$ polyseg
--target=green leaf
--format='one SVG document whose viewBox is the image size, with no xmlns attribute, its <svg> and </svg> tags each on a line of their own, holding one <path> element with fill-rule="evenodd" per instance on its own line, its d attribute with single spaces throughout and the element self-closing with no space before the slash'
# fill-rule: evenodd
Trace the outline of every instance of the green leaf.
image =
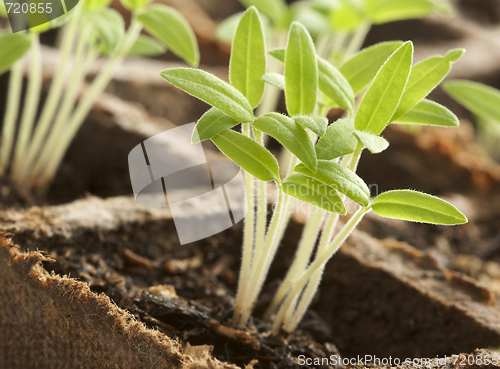
<svg viewBox="0 0 500 369">
<path fill-rule="evenodd" d="M 455 114 L 445 107 L 435 102 L 425 99 L 424 99 L 413 108 L 402 116 L 395 120 L 396 123 L 405 123 L 429 125 L 443 126 L 454 127 L 459 126 L 459 121 Z"/>
<path fill-rule="evenodd" d="M 287 10 L 287 6 L 285 0 L 239 0 L 243 5 L 247 7 L 254 6 L 258 9 L 260 13 L 264 14 L 271 19 L 272 19 L 274 23 L 278 23 L 284 15 Z"/>
<path fill-rule="evenodd" d="M 369 132 L 357 131 L 355 129 L 354 134 L 363 145 L 373 154 L 377 154 L 383 151 L 388 148 L 389 142 L 382 137 L 373 134 Z"/>
<path fill-rule="evenodd" d="M 451 204 L 439 198 L 426 194 L 409 190 L 396 190 L 383 193 L 375 198 L 371 206 L 373 211 L 380 216 L 397 219 L 434 224 L 451 225 L 467 223 L 467 218 Z"/>
<path fill-rule="evenodd" d="M 371 0 L 367 2 L 366 12 L 374 24 L 378 24 L 391 22 L 400 20 L 424 17 L 428 15 L 434 10 L 435 6 L 434 2 L 431 0 Z"/>
<path fill-rule="evenodd" d="M 342 31 L 351 32 L 360 26 L 364 19 L 363 11 L 359 5 L 353 2 L 349 1 L 339 1 L 337 6 L 332 9 L 329 16 L 330 24 L 332 28 L 338 31 Z"/>
<path fill-rule="evenodd" d="M 0 1 L 0 16 L 3 17 L 7 18 L 8 16 L 7 11 L 4 4 L 4 0 Z"/>
<path fill-rule="evenodd" d="M 365 88 L 374 78 L 381 67 L 386 61 L 403 43 L 402 41 L 393 41 L 389 42 L 383 42 L 369 47 L 362 50 L 347 61 L 339 68 L 339 70 L 349 82 L 355 94 L 356 94 Z"/>
<path fill-rule="evenodd" d="M 221 111 L 215 108 L 211 108 L 199 119 L 192 134 L 191 143 L 194 144 L 205 140 L 210 139 L 225 130 L 233 127 L 237 125 L 239 122 L 235 120 Z"/>
<path fill-rule="evenodd" d="M 280 183 L 279 168 L 276 158 L 265 148 L 250 138 L 232 130 L 227 129 L 211 139 L 215 144 L 225 155 L 236 163 L 245 171 L 255 177 L 263 181 L 269 181 L 273 180 Z"/>
<path fill-rule="evenodd" d="M 285 67 L 284 71 L 285 81 L 285 94 L 286 106 L 290 116 L 301 114 L 312 114 L 316 107 L 318 84 L 318 70 L 314 45 L 313 41 L 304 26 L 297 22 L 293 22 L 289 34 L 285 60 Z"/>
<path fill-rule="evenodd" d="M 316 172 L 317 160 L 313 144 L 304 128 L 303 128 L 292 119 L 284 115 L 273 112 L 264 115 L 253 122 L 253 127 L 273 137 L 291 152 L 308 167 L 311 171 Z"/>
<path fill-rule="evenodd" d="M 354 127 L 353 118 L 345 118 L 337 121 L 332 124 L 327 128 L 325 133 L 318 142 L 315 149 L 318 159 L 327 160 L 331 160 L 354 152 L 357 146 L 357 140 L 353 135 Z"/>
<path fill-rule="evenodd" d="M 300 23 L 305 26 L 309 33 L 315 37 L 322 33 L 331 33 L 331 29 L 330 24 L 328 19 L 325 15 L 318 11 L 310 7 L 309 3 L 301 2 L 296 2 L 291 5 L 296 9 L 294 20 Z"/>
<path fill-rule="evenodd" d="M 217 40 L 224 43 L 231 44 L 233 40 L 237 28 L 240 21 L 243 16 L 244 12 L 239 12 L 232 15 L 225 19 L 218 25 L 215 36 Z"/>
<path fill-rule="evenodd" d="M 166 52 L 166 48 L 159 42 L 153 38 L 148 36 L 143 35 L 139 35 L 133 45 L 128 54 L 132 56 L 155 56 L 164 54 Z"/>
<path fill-rule="evenodd" d="M 266 51 L 263 28 L 257 11 L 255 7 L 250 7 L 241 19 L 239 24 L 233 41 L 230 62 L 230 78 L 231 84 L 243 94 L 254 108 L 259 104 L 263 96 L 265 83 L 261 78 L 266 72 Z"/>
<path fill-rule="evenodd" d="M 296 172 L 301 173 L 314 178 L 331 186 L 357 203 L 363 206 L 367 206 L 369 203 L 369 189 L 365 182 L 355 173 L 339 164 L 334 162 L 319 159 L 316 173 L 312 173 L 304 164 L 299 164 L 295 169 Z"/>
<path fill-rule="evenodd" d="M 398 105 L 404 90 L 410 73 L 413 54 L 413 45 L 411 41 L 404 44 L 391 56 L 378 72 L 372 84 L 369 88 L 362 101 L 356 114 L 354 123 L 357 130 L 370 132 L 377 135 L 381 133 L 390 121 Z"/>
<path fill-rule="evenodd" d="M 412 68 L 405 91 L 402 97 L 399 105 L 392 119 L 396 119 L 406 113 L 425 97 L 444 79 L 451 69 L 451 64 L 457 61 L 461 57 L 465 50 L 463 49 L 456 49 L 449 51 L 445 57 L 433 56 L 417 64 Z"/>
<path fill-rule="evenodd" d="M 160 75 L 169 82 L 175 86 L 220 110 L 240 122 L 251 122 L 254 120 L 252 108 L 244 96 L 232 86 L 215 76 L 207 72 L 201 70 L 186 68 L 173 68 L 162 71 Z"/>
<path fill-rule="evenodd" d="M 153 0 L 120 0 L 120 1 L 125 8 L 130 10 L 133 11 L 137 11 L 142 9 L 152 1 Z"/>
<path fill-rule="evenodd" d="M 285 88 L 285 80 L 283 75 L 278 73 L 270 72 L 272 73 L 267 73 L 262 76 L 261 79 L 265 82 L 278 88 L 282 90 L 286 89 Z"/>
<path fill-rule="evenodd" d="M 0 36 L 0 74 L 4 73 L 7 70 L 28 51 L 31 45 L 30 37 L 24 34 L 20 33 L 5 33 Z"/>
<path fill-rule="evenodd" d="M 453 80 L 445 82 L 443 88 L 450 96 L 475 114 L 486 119 L 492 119 L 500 122 L 500 91 L 494 88 L 480 83 L 463 80 Z"/>
<path fill-rule="evenodd" d="M 23 56 L 29 49 L 31 45 L 31 40 L 30 36 L 24 33 L 11 33 L 11 31 L 3 30 L 5 31 L 0 32 L 0 71 L 4 71 L 17 60 Z"/>
<path fill-rule="evenodd" d="M 105 51 L 111 53 L 116 47 L 123 37 L 125 32 L 125 27 L 123 19 L 119 13 L 115 10 L 110 8 L 101 8 L 99 9 L 90 11 L 90 10 L 82 12 L 84 17 L 92 26 L 97 35 L 104 45 Z"/>
<path fill-rule="evenodd" d="M 285 62 L 286 50 L 287 49 L 282 48 L 278 48 L 276 49 L 271 50 L 267 53 L 270 55 L 283 63 Z"/>
<path fill-rule="evenodd" d="M 328 124 L 328 119 L 325 117 L 314 115 L 297 115 L 293 117 L 294 121 L 303 127 L 309 129 L 317 135 L 321 137 L 325 134 Z"/>
<path fill-rule="evenodd" d="M 306 176 L 298 173 L 295 173 L 286 178 L 286 179 L 283 183 L 283 191 L 289 195 L 305 202 L 316 206 L 330 212 L 342 214 L 346 214 L 347 212 L 341 197 L 337 191 L 332 187 L 311 177 Z"/>
<path fill-rule="evenodd" d="M 199 65 L 199 54 L 198 45 L 193 30 L 181 14 L 173 8 L 162 4 L 154 4 L 139 15 L 137 16 L 137 20 L 143 24 L 146 31 L 156 38 L 165 43 L 172 52 L 193 66 Z"/>
<path fill-rule="evenodd" d="M 354 103 L 354 93 L 350 84 L 338 69 L 336 68 L 323 58 L 318 57 L 319 83 L 319 90 L 339 106 L 344 109 L 348 110 L 352 112 Z"/>
<path fill-rule="evenodd" d="M 110 4 L 111 0 L 84 0 L 83 5 L 84 9 L 91 10 L 96 10 L 101 8 L 106 7 Z"/>
</svg>

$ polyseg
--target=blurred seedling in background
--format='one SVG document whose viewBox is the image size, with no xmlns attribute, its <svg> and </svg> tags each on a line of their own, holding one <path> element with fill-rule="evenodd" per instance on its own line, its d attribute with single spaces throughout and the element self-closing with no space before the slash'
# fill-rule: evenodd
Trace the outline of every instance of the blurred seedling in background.
<svg viewBox="0 0 500 369">
<path fill-rule="evenodd" d="M 362 50 L 348 59 L 338 68 L 317 53 L 313 40 L 306 28 L 298 22 L 291 22 L 285 48 L 272 50 L 268 53 L 284 65 L 284 74 L 267 74 L 266 42 L 261 18 L 255 7 L 250 7 L 240 19 L 233 39 L 229 69 L 230 84 L 203 70 L 176 67 L 160 73 L 168 82 L 212 106 L 198 121 L 191 142 L 210 140 L 230 159 L 245 171 L 247 213 L 244 226 L 242 260 L 233 323 L 237 328 L 246 326 L 281 240 L 297 199 L 308 204 L 311 210 L 291 266 L 264 317 L 272 323 L 272 333 L 277 334 L 282 328 L 289 333 L 295 329 L 309 306 L 320 281 L 325 264 L 335 253 L 367 212 L 372 211 L 381 216 L 418 222 L 449 225 L 467 223 L 466 217 L 448 202 L 433 196 L 410 190 L 387 191 L 371 199 L 368 186 L 355 172 L 364 148 L 375 154 L 387 149 L 389 143 L 380 135 L 389 123 L 401 123 L 458 126 L 458 118 L 446 108 L 425 98 L 440 83 L 463 53 L 462 49 L 451 50 L 446 56 L 434 56 L 413 65 L 413 43 L 397 41 L 381 43 Z M 265 103 L 264 86 L 265 81 L 284 91 L 288 115 L 272 112 L 254 116 L 254 109 Z M 265 134 L 271 136 L 290 152 L 291 160 L 281 176 L 278 161 L 264 145 Z M 268 223 L 266 182 L 274 182 L 277 193 L 277 200 Z M 326 115 L 331 106 L 338 106 L 346 111 L 346 116 L 329 125 Z M 346 197 L 359 205 L 343 225 L 338 216 L 347 214 Z M 354 99 L 365 90 L 358 107 Z M 231 129 L 241 123 L 241 133 Z"/>
<path fill-rule="evenodd" d="M 494 88 L 480 83 L 464 80 L 451 80 L 443 83 L 443 89 L 455 100 L 474 114 L 477 125 L 477 130 L 478 140 L 492 158 L 500 162 L 500 90 Z"/>
<path fill-rule="evenodd" d="M 193 31 L 181 15 L 173 8 L 159 4 L 147 5 L 151 0 L 122 0 L 122 4 L 132 12 L 131 23 L 126 31 L 123 17 L 115 10 L 108 7 L 110 0 L 83 0 L 67 14 L 52 21 L 30 29 L 26 32 L 12 33 L 5 31 L 0 35 L 0 73 L 10 70 L 6 109 L 3 124 L 0 154 L 0 175 L 9 175 L 20 190 L 36 189 L 39 196 L 43 196 L 51 183 L 72 140 L 98 97 L 108 84 L 115 70 L 128 55 L 139 56 L 151 56 L 165 53 L 167 48 L 193 66 L 197 66 L 199 62 L 199 51 Z M 47 97 L 38 116 L 43 74 L 39 32 L 63 26 L 58 65 L 51 82 Z M 79 99 L 91 63 L 100 55 L 107 59 L 105 66 L 99 71 Z M 22 100 L 23 69 L 27 52 L 29 55 L 29 70 L 26 75 L 28 81 L 25 95 Z M 143 28 L 152 36 L 140 35 Z M 0 12 L 5 16 L 5 8 Z"/>
</svg>

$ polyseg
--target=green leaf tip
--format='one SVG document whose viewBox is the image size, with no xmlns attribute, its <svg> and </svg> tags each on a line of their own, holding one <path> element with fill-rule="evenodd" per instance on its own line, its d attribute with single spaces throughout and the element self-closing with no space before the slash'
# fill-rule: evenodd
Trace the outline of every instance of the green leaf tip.
<svg viewBox="0 0 500 369">
<path fill-rule="evenodd" d="M 424 193 L 410 190 L 396 190 L 383 193 L 376 197 L 373 201 L 371 205 L 372 210 L 378 215 L 385 217 L 410 221 L 425 223 L 444 225 L 453 225 L 464 224 L 468 222 L 468 218 L 451 204 L 444 200 Z"/>
<path fill-rule="evenodd" d="M 389 147 L 389 142 L 382 137 L 373 134 L 369 132 L 357 131 L 355 129 L 354 134 L 363 145 L 372 153 L 377 154 L 385 150 Z"/>
<path fill-rule="evenodd" d="M 463 55 L 464 54 L 466 50 L 462 48 L 457 48 L 459 49 L 454 49 L 449 51 L 446 55 L 446 59 L 453 63 L 457 62 Z"/>
</svg>

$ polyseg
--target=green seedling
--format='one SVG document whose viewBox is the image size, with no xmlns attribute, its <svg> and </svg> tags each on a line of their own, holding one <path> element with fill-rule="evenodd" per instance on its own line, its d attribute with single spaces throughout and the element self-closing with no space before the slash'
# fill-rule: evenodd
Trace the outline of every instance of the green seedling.
<svg viewBox="0 0 500 369">
<path fill-rule="evenodd" d="M 413 43 L 406 42 L 381 43 L 360 51 L 337 68 L 317 53 L 312 38 L 304 26 L 296 21 L 291 23 L 285 48 L 272 50 L 268 53 L 284 65 L 284 74 L 266 74 L 265 36 L 261 18 L 255 7 L 250 7 L 241 17 L 233 39 L 230 67 L 230 83 L 197 69 L 177 68 L 162 71 L 161 76 L 173 85 L 213 106 L 198 122 L 193 135 L 193 142 L 209 139 L 228 157 L 245 171 L 247 214 L 244 225 L 243 252 L 233 323 L 237 327 L 245 327 L 261 290 L 295 204 L 305 201 L 312 209 L 290 269 L 265 315 L 273 324 L 273 333 L 277 334 L 282 328 L 289 332 L 294 330 L 310 304 L 320 280 L 325 263 L 332 257 L 367 212 L 372 211 L 380 216 L 428 223 L 450 225 L 467 223 L 466 217 L 452 205 L 437 197 L 410 190 L 398 190 L 385 192 L 372 199 L 367 184 L 355 172 L 364 148 L 376 154 L 387 148 L 389 143 L 380 135 L 390 123 L 404 123 L 458 126 L 458 120 L 450 111 L 437 103 L 426 100 L 426 96 L 439 84 L 462 54 L 464 50 L 452 50 L 446 55 L 433 57 L 413 65 Z M 266 102 L 262 99 L 264 81 L 284 90 L 288 115 L 272 112 L 254 116 L 253 109 Z M 273 136 L 292 156 L 286 176 L 281 176 L 278 162 L 263 143 L 266 135 Z M 273 182 L 277 191 L 277 199 L 271 219 L 267 222 L 266 182 Z M 344 203 L 347 197 L 358 204 L 358 209 L 337 232 L 339 216 L 348 213 Z M 345 108 L 345 117 L 328 125 L 327 112 L 333 105 Z M 241 123 L 241 133 L 231 129 Z M 355 101 L 356 95 L 362 98 L 358 107 Z M 319 241 L 315 254 L 314 249 L 318 237 Z"/>
<path fill-rule="evenodd" d="M 478 126 L 478 138 L 488 153 L 495 159 L 500 160 L 500 90 L 494 88 L 480 83 L 464 80 L 452 80 L 443 84 L 444 90 L 455 100 L 465 107 L 475 115 Z"/>
<path fill-rule="evenodd" d="M 98 97 L 108 84 L 115 70 L 128 55 L 139 56 L 152 56 L 162 54 L 168 49 L 194 67 L 200 62 L 198 48 L 193 31 L 181 15 L 173 8 L 163 5 L 149 5 L 150 0 L 123 0 L 123 5 L 132 11 L 132 20 L 126 31 L 124 21 L 118 12 L 108 7 L 110 0 L 84 0 L 67 14 L 55 20 L 30 29 L 27 33 L 11 33 L 5 32 L 0 35 L 0 73 L 11 70 L 0 152 L 0 175 L 10 174 L 17 186 L 22 189 L 36 188 L 39 195 L 43 195 L 52 181 L 68 147 Z M 61 44 L 59 64 L 50 86 L 46 100 L 38 116 L 37 111 L 40 100 L 43 71 L 38 34 L 49 29 L 64 26 Z M 107 59 L 106 63 L 79 98 L 89 67 L 99 55 Z M 22 91 L 24 55 L 29 51 L 30 57 L 27 88 L 21 115 L 18 117 Z M 141 35 L 143 28 L 152 36 Z"/>
</svg>

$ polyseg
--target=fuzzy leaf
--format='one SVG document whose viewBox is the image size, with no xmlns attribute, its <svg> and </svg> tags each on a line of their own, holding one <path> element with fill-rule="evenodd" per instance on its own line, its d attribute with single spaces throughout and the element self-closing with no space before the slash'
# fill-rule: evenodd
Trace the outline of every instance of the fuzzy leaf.
<svg viewBox="0 0 500 369">
<path fill-rule="evenodd" d="M 147 32 L 167 45 L 167 46 L 173 53 L 181 58 L 191 65 L 196 67 L 199 63 L 199 54 L 198 45 L 193 30 L 181 14 L 173 8 L 162 4 L 154 4 L 137 16 L 137 20 L 143 24 Z"/>
<path fill-rule="evenodd" d="M 264 14 L 271 19 L 276 23 L 283 17 L 287 9 L 287 3 L 283 0 L 239 0 L 243 5 L 247 7 L 254 6 L 263 14 Z"/>
<path fill-rule="evenodd" d="M 215 36 L 217 40 L 224 43 L 231 44 L 233 40 L 237 28 L 240 21 L 243 16 L 244 12 L 239 12 L 232 15 L 225 19 L 218 25 Z"/>
<path fill-rule="evenodd" d="M 348 110 L 352 112 L 354 103 L 354 93 L 350 84 L 349 83 L 340 71 L 323 58 L 318 57 L 319 83 L 319 90 L 339 106 L 344 109 Z"/>
<path fill-rule="evenodd" d="M 369 203 L 369 189 L 365 182 L 356 174 L 352 171 L 335 162 L 323 160 L 319 160 L 316 173 L 312 173 L 303 163 L 295 167 L 295 171 L 314 178 L 331 186 L 357 203 L 363 206 L 367 206 Z"/>
<path fill-rule="evenodd" d="M 426 223 L 448 225 L 465 224 L 468 220 L 464 215 L 451 204 L 439 198 L 426 194 L 409 190 L 396 190 L 383 193 L 375 198 L 371 206 L 373 211 L 380 216 L 397 219 Z"/>
<path fill-rule="evenodd" d="M 134 56 L 155 56 L 164 54 L 166 52 L 166 48 L 159 42 L 153 38 L 148 36 L 143 35 L 139 35 L 129 52 L 129 55 Z"/>
<path fill-rule="evenodd" d="M 373 134 L 368 132 L 359 131 L 355 130 L 354 134 L 359 140 L 371 153 L 376 154 L 381 152 L 388 148 L 389 142 L 382 137 Z"/>
<path fill-rule="evenodd" d="M 425 99 L 424 99 L 413 108 L 402 116 L 394 121 L 398 123 L 408 123 L 415 124 L 430 125 L 454 127 L 459 126 L 459 121 L 455 114 L 445 107 L 435 102 Z"/>
<path fill-rule="evenodd" d="M 396 119 L 403 115 L 416 105 L 420 101 L 424 98 L 444 79 L 451 69 L 451 64 L 459 60 L 465 50 L 463 49 L 456 49 L 449 51 L 445 57 L 434 56 L 422 61 L 412 68 L 405 91 L 402 97 L 399 105 L 394 115 L 392 120 Z"/>
<path fill-rule="evenodd" d="M 303 128 L 292 119 L 284 115 L 273 112 L 264 115 L 253 122 L 253 127 L 273 137 L 291 152 L 308 167 L 311 171 L 316 172 L 317 160 L 313 144 L 304 128 Z"/>
<path fill-rule="evenodd" d="M 370 132 L 377 135 L 381 133 L 390 121 L 398 105 L 404 90 L 410 73 L 413 54 L 413 43 L 407 42 L 394 53 L 381 68 L 364 97 L 355 116 L 354 125 L 357 130 Z"/>
<path fill-rule="evenodd" d="M 267 53 L 276 59 L 283 63 L 285 62 L 286 50 L 287 49 L 282 48 L 279 48 L 271 50 Z"/>
<path fill-rule="evenodd" d="M 316 146 L 316 151 L 318 159 L 331 160 L 351 153 L 355 151 L 357 145 L 357 141 L 353 134 L 354 128 L 353 119 L 349 118 L 345 118 L 337 121 L 330 125 L 326 130 L 325 134 L 321 137 Z"/>
<path fill-rule="evenodd" d="M 286 178 L 286 179 L 283 183 L 283 191 L 289 195 L 305 202 L 316 206 L 330 212 L 342 214 L 346 214 L 346 209 L 341 197 L 337 191 L 332 187 L 311 177 L 306 176 L 298 173 L 295 173 Z"/>
<path fill-rule="evenodd" d="M 381 24 L 400 20 L 425 17 L 430 14 L 434 9 L 435 7 L 434 1 L 430 0 L 371 0 L 367 2 L 366 12 L 374 24 Z"/>
<path fill-rule="evenodd" d="M 98 8 L 100 9 L 89 11 L 84 11 L 84 16 L 92 25 L 99 38 L 103 43 L 104 49 L 106 53 L 110 53 L 114 51 L 116 47 L 123 37 L 125 32 L 125 27 L 123 19 L 119 13 L 115 10 L 110 8 Z"/>
<path fill-rule="evenodd" d="M 303 127 L 309 129 L 317 135 L 321 137 L 325 134 L 328 123 L 328 119 L 325 117 L 314 115 L 297 115 L 293 117 L 294 121 Z"/>
<path fill-rule="evenodd" d="M 278 73 L 270 72 L 272 73 L 267 73 L 262 76 L 261 79 L 265 82 L 278 88 L 282 90 L 286 89 L 285 88 L 285 80 L 283 75 Z"/>
<path fill-rule="evenodd" d="M 286 53 L 284 74 L 285 78 L 285 94 L 286 106 L 290 116 L 301 114 L 312 114 L 316 106 L 318 85 L 318 70 L 314 45 L 310 35 L 305 28 L 300 23 L 294 22 L 290 29 Z"/>
<path fill-rule="evenodd" d="M 225 155 L 236 163 L 245 171 L 255 177 L 263 181 L 269 181 L 273 180 L 280 183 L 279 172 L 279 167 L 276 158 L 265 148 L 250 138 L 232 130 L 227 129 L 211 139 L 215 144 Z"/>
<path fill-rule="evenodd" d="M 173 85 L 209 104 L 225 113 L 240 122 L 250 122 L 254 120 L 252 108 L 244 96 L 232 86 L 215 76 L 207 72 L 201 70 L 186 68 L 173 68 L 162 71 L 160 75 Z"/>
<path fill-rule="evenodd" d="M 362 50 L 347 61 L 339 68 L 339 70 L 349 82 L 355 94 L 356 94 L 365 88 L 374 78 L 381 67 L 386 61 L 403 43 L 402 41 L 392 41 L 388 42 L 383 42 L 369 47 Z"/>
<path fill-rule="evenodd" d="M 233 127 L 239 123 L 235 120 L 214 107 L 206 112 L 198 121 L 193 132 L 191 140 L 192 144 L 209 139 L 215 136 L 225 130 Z"/>
<path fill-rule="evenodd" d="M 20 33 L 5 33 L 0 36 L 0 75 L 7 70 L 28 51 L 31 45 L 30 37 L 24 34 Z"/>
<path fill-rule="evenodd" d="M 264 33 L 258 12 L 255 7 L 250 7 L 245 13 L 241 19 L 234 37 L 231 54 L 230 65 L 230 78 L 231 84 L 243 94 L 247 99 L 252 107 L 256 107 L 260 102 L 263 96 L 265 82 L 260 78 L 266 73 L 266 55 Z"/>
<path fill-rule="evenodd" d="M 453 80 L 445 82 L 443 88 L 450 96 L 475 114 L 481 117 L 494 120 L 500 122 L 500 91 L 494 88 L 480 83 L 463 80 Z"/>
</svg>

